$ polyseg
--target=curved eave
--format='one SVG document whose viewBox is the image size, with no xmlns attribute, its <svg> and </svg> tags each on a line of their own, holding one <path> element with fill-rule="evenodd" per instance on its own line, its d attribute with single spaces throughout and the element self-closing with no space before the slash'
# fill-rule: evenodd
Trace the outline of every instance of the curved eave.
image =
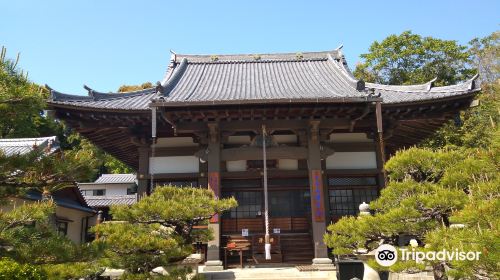
<svg viewBox="0 0 500 280">
<path fill-rule="evenodd" d="M 76 95 L 72 95 L 59 92 L 46 85 L 46 88 L 50 90 L 51 96 L 48 102 L 49 106 L 61 108 L 78 108 L 84 110 L 95 110 L 115 112 L 142 112 L 148 110 L 148 104 L 153 96 L 157 93 L 156 88 L 151 88 L 125 93 L 104 93 L 93 90 L 87 86 L 83 86 L 88 92 L 88 96 Z"/>
<path fill-rule="evenodd" d="M 135 108 L 113 108 L 94 106 L 85 106 L 81 104 L 76 103 L 64 102 L 51 101 L 47 101 L 47 104 L 52 108 L 76 109 L 78 110 L 85 111 L 90 111 L 95 112 L 97 111 L 102 112 L 125 113 L 150 113 L 150 109 L 148 108 L 143 109 Z"/>
<path fill-rule="evenodd" d="M 329 61 L 335 66 L 337 71 L 351 86 L 355 88 L 359 91 L 364 91 L 365 89 L 365 83 L 363 80 L 359 80 L 354 77 L 351 72 L 347 65 L 347 64 L 343 55 L 339 54 L 338 55 L 337 59 L 331 56 L 333 55 L 329 54 L 327 56 Z"/>
<path fill-rule="evenodd" d="M 460 98 L 466 98 L 480 91 L 480 87 L 478 87 L 476 81 L 479 75 L 476 75 L 465 82 L 449 86 L 433 87 L 434 79 L 426 83 L 418 85 L 385 85 L 370 83 L 366 83 L 366 89 L 369 91 L 382 98 L 385 106 L 397 105 L 420 104 L 431 102 L 435 102 Z"/>
<path fill-rule="evenodd" d="M 381 90 L 385 90 L 399 92 L 403 92 L 424 91 L 428 91 L 432 88 L 434 81 L 435 83 L 436 77 L 428 82 L 422 84 L 408 85 L 387 85 L 367 82 L 366 87 L 370 89 Z"/>
<path fill-rule="evenodd" d="M 274 99 L 238 100 L 225 100 L 203 101 L 191 101 L 187 102 L 179 101 L 161 101 L 161 99 L 157 99 L 149 105 L 152 107 L 169 107 L 192 106 L 205 106 L 230 105 L 259 105 L 274 104 L 278 105 L 295 104 L 300 104 L 298 103 L 307 104 L 323 104 L 328 103 L 333 104 L 356 103 L 362 103 L 380 101 L 382 100 L 379 98 L 368 98 L 324 98 L 292 99 Z"/>
<path fill-rule="evenodd" d="M 461 99 L 469 98 L 473 98 L 481 89 L 480 88 L 469 91 L 449 96 L 441 97 L 437 97 L 425 99 L 422 99 L 410 101 L 393 102 L 387 103 L 383 102 L 384 107 L 395 107 L 422 104 L 422 105 L 432 103 L 443 102 Z"/>
<path fill-rule="evenodd" d="M 63 93 L 59 91 L 55 90 L 46 84 L 45 88 L 49 90 L 51 94 L 51 100 L 58 101 L 69 101 L 67 100 L 76 101 L 83 101 L 92 100 L 96 101 L 103 100 L 109 100 L 119 98 L 127 98 L 147 94 L 151 94 L 156 93 L 156 88 L 154 87 L 133 91 L 127 92 L 112 92 L 106 93 L 97 91 L 93 89 L 86 85 L 83 85 L 84 89 L 88 91 L 88 95 L 75 95 L 71 94 Z"/>
</svg>

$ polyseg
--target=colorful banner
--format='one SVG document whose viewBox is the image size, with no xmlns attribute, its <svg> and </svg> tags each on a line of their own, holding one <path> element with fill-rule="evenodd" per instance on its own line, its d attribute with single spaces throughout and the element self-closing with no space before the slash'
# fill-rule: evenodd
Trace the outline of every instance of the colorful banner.
<svg viewBox="0 0 500 280">
<path fill-rule="evenodd" d="M 216 199 L 218 199 L 220 195 L 220 179 L 219 172 L 209 172 L 208 175 L 208 188 L 213 191 L 216 197 Z M 218 223 L 219 221 L 218 217 L 218 213 L 217 213 L 210 219 L 210 223 Z"/>
<path fill-rule="evenodd" d="M 314 217 L 315 222 L 324 222 L 325 220 L 324 198 L 323 191 L 322 173 L 321 170 L 311 170 L 312 186 L 312 191 L 311 195 L 312 197 L 312 209 Z"/>
</svg>

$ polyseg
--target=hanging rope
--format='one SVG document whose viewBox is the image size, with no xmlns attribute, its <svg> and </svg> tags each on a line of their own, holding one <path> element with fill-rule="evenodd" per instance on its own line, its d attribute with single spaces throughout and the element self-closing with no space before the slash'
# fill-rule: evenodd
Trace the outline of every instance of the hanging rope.
<svg viewBox="0 0 500 280">
<path fill-rule="evenodd" d="M 271 257 L 271 252 L 270 254 L 271 248 L 269 230 L 269 225 L 268 202 L 268 197 L 267 166 L 266 143 L 266 129 L 265 125 L 262 125 L 263 157 L 263 166 L 264 188 L 264 207 L 265 229 L 265 259 L 270 261 Z"/>
</svg>

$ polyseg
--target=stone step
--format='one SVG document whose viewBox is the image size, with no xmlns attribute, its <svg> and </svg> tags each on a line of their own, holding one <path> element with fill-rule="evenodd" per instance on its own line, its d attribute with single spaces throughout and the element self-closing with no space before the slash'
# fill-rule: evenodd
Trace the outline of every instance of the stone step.
<svg viewBox="0 0 500 280">
<path fill-rule="evenodd" d="M 300 272 L 294 267 L 277 267 L 275 268 L 256 268 L 234 269 L 219 272 L 203 273 L 203 274 L 207 280 L 227 280 L 231 279 L 236 280 L 274 280 L 272 279 L 281 280 L 303 280 L 307 279 L 316 280 L 335 280 L 336 271 L 318 271 Z"/>
<path fill-rule="evenodd" d="M 281 236 L 281 245 L 283 258 L 284 262 L 299 263 L 311 263 L 314 256 L 314 248 L 311 235 L 307 233 L 303 234 L 285 235 Z"/>
<path fill-rule="evenodd" d="M 311 249 L 313 249 L 313 246 L 311 245 L 304 246 L 306 245 L 302 246 L 288 247 L 284 247 L 286 248 L 281 250 L 283 251 L 294 252 L 299 251 L 303 251 Z"/>
</svg>

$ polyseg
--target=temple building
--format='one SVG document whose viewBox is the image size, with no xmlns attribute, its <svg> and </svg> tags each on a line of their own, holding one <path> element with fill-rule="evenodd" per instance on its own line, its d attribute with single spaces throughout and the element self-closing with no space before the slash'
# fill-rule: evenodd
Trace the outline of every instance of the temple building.
<svg viewBox="0 0 500 280">
<path fill-rule="evenodd" d="M 384 161 L 397 150 L 414 145 L 431 135 L 445 123 L 470 105 L 479 89 L 475 77 L 457 85 L 435 87 L 432 82 L 414 85 L 387 85 L 368 83 L 353 77 L 341 49 L 323 52 L 249 55 L 183 55 L 173 53 L 164 78 L 153 88 L 127 93 L 104 93 L 85 86 L 89 96 L 71 95 L 51 89 L 49 104 L 56 116 L 102 149 L 136 169 L 139 195 L 150 193 L 156 186 L 165 184 L 209 188 L 219 197 L 234 196 L 240 204 L 237 208 L 214 217 L 210 224 L 216 236 L 208 245 L 207 268 L 220 266 L 224 255 L 225 240 L 234 236 L 263 234 L 266 228 L 264 199 L 268 200 L 269 220 L 268 227 L 272 233 L 281 236 L 280 261 L 324 264 L 330 262 L 323 238 L 327 225 L 345 215 L 357 215 L 359 204 L 375 199 L 385 184 Z"/>
</svg>

